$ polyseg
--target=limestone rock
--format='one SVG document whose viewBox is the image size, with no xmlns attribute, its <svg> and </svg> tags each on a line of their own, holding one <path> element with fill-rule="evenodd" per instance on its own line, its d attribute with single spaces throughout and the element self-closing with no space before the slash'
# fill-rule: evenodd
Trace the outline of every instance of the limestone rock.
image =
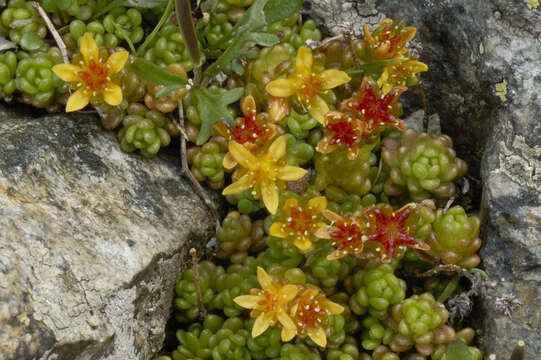
<svg viewBox="0 0 541 360">
<path fill-rule="evenodd" d="M 83 116 L 47 116 L 39 118 L 21 115 L 0 105 L 0 358 L 8 360 L 41 359 L 59 360 L 88 359 L 150 359 L 162 346 L 165 324 L 170 315 L 174 286 L 187 262 L 187 249 L 192 246 L 202 247 L 213 233 L 215 223 L 210 213 L 180 174 L 177 159 L 162 157 L 148 160 L 121 152 L 114 134 L 100 129 L 95 118 Z"/>
<path fill-rule="evenodd" d="M 430 114 L 436 112 L 440 115 L 442 131 L 452 137 L 459 156 L 468 162 L 470 174 L 482 180 L 482 217 L 485 224 L 483 234 L 484 246 L 481 252 L 486 270 L 500 292 L 514 294 L 523 305 L 509 318 L 496 308 L 496 299 L 485 298 L 479 299 L 476 326 L 481 347 L 487 354 L 497 354 L 497 359 L 508 359 L 517 340 L 522 339 L 526 342 L 526 360 L 539 360 L 541 352 L 541 297 L 541 142 L 541 102 L 539 96 L 539 84 L 541 80 L 541 8 L 534 8 L 535 4 L 527 1 L 489 0 L 480 1 L 462 0 L 421 1 L 377 0 L 345 1 L 339 6 L 328 0 L 311 0 L 312 16 L 326 23 L 325 28 L 333 35 L 383 17 L 405 22 L 418 28 L 418 38 L 423 49 L 420 60 L 428 64 L 430 70 L 422 75 L 422 83 L 427 96 Z M 406 93 L 410 109 L 422 108 L 418 93 L 413 89 Z"/>
</svg>

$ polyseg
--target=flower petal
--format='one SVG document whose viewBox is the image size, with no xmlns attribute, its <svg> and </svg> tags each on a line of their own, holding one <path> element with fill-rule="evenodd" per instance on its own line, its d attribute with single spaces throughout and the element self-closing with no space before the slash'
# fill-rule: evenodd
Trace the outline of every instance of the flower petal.
<svg viewBox="0 0 541 360">
<path fill-rule="evenodd" d="M 243 296 L 238 296 L 233 299 L 234 302 L 240 306 L 244 308 L 253 309 L 257 307 L 259 302 L 262 299 L 258 296 L 250 295 L 241 295 Z"/>
<path fill-rule="evenodd" d="M 321 212 L 323 210 L 327 207 L 327 201 L 326 197 L 322 196 L 321 196 L 310 199 L 306 205 L 317 213 Z"/>
<path fill-rule="evenodd" d="M 339 70 L 334 69 L 330 69 L 324 71 L 318 75 L 320 79 L 323 83 L 323 89 L 331 89 L 346 83 L 352 79 L 344 72 Z"/>
<path fill-rule="evenodd" d="M 278 169 L 278 176 L 277 174 L 278 179 L 286 181 L 294 181 L 299 179 L 305 176 L 307 172 L 308 171 L 304 169 L 299 167 L 289 166 L 284 166 Z"/>
<path fill-rule="evenodd" d="M 246 168 L 252 169 L 256 167 L 259 162 L 257 158 L 248 150 L 244 146 L 240 144 L 235 141 L 229 141 L 229 152 L 234 159 L 242 166 Z"/>
<path fill-rule="evenodd" d="M 288 314 L 284 312 L 280 312 L 277 317 L 279 322 L 283 326 L 281 334 L 282 341 L 287 342 L 289 341 L 296 335 L 297 329 L 293 321 Z"/>
<path fill-rule="evenodd" d="M 267 290 L 271 289 L 274 290 L 274 285 L 273 287 L 272 281 L 270 277 L 263 268 L 259 267 L 257 267 L 257 276 L 258 282 L 260 285 L 262 289 Z"/>
<path fill-rule="evenodd" d="M 284 98 L 292 96 L 296 90 L 292 81 L 288 79 L 278 79 L 268 83 L 264 89 L 272 96 L 277 97 Z"/>
<path fill-rule="evenodd" d="M 303 77 L 307 77 L 311 74 L 312 70 L 313 58 L 310 50 L 303 46 L 301 46 L 298 51 L 296 58 L 296 63 L 294 72 L 297 74 L 301 74 Z"/>
<path fill-rule="evenodd" d="M 271 324 L 273 319 L 272 316 L 269 316 L 264 313 L 263 313 L 259 315 L 254 323 L 252 330 L 252 337 L 254 338 L 262 334 Z"/>
<path fill-rule="evenodd" d="M 66 112 L 70 112 L 79 110 L 84 108 L 90 102 L 91 96 L 90 92 L 87 91 L 83 88 L 81 88 L 75 92 L 70 96 L 66 105 Z"/>
<path fill-rule="evenodd" d="M 314 234 L 317 238 L 324 239 L 332 239 L 332 234 L 331 236 L 330 230 L 334 227 L 321 227 L 323 228 L 319 228 Z"/>
<path fill-rule="evenodd" d="M 237 161 L 233 158 L 229 152 L 224 156 L 222 163 L 223 167 L 227 170 L 231 170 L 238 165 Z"/>
<path fill-rule="evenodd" d="M 290 284 L 287 285 L 285 285 L 280 289 L 279 293 L 280 301 L 284 303 L 287 303 L 297 296 L 298 290 L 297 286 Z"/>
<path fill-rule="evenodd" d="M 120 51 L 112 54 L 108 59 L 105 64 L 108 70 L 109 74 L 115 74 L 121 71 L 124 67 L 129 56 L 129 53 L 126 51 Z"/>
<path fill-rule="evenodd" d="M 245 116 L 251 115 L 255 115 L 256 113 L 256 105 L 254 97 L 250 95 L 246 97 L 245 97 L 243 101 L 242 100 L 241 109 L 242 111 Z"/>
<path fill-rule="evenodd" d="M 266 156 L 274 162 L 276 162 L 284 156 L 286 152 L 286 137 L 283 135 L 279 137 L 271 144 L 266 154 Z"/>
<path fill-rule="evenodd" d="M 80 81 L 80 78 L 78 74 L 82 69 L 78 66 L 71 64 L 59 64 L 52 67 L 52 71 L 61 79 L 64 81 L 69 82 L 73 82 Z"/>
<path fill-rule="evenodd" d="M 296 208 L 299 206 L 298 202 L 296 198 L 287 198 L 284 204 L 283 209 L 287 214 L 289 214 L 292 208 Z"/>
<path fill-rule="evenodd" d="M 299 250 L 304 251 L 308 250 L 311 246 L 312 245 L 311 241 L 307 238 L 304 238 L 296 237 L 293 243 Z"/>
<path fill-rule="evenodd" d="M 239 193 L 251 187 L 252 187 L 252 177 L 248 174 L 244 174 L 240 179 L 226 187 L 222 192 L 222 195 L 230 195 Z"/>
<path fill-rule="evenodd" d="M 269 230 L 269 235 L 280 238 L 285 238 L 289 235 L 288 234 L 285 230 L 285 224 L 281 222 L 276 222 L 271 225 L 271 226 Z"/>
<path fill-rule="evenodd" d="M 279 202 L 279 196 L 278 189 L 277 185 L 273 182 L 263 182 L 260 186 L 263 203 L 264 203 L 267 209 L 271 214 L 275 214 L 277 210 Z"/>
<path fill-rule="evenodd" d="M 120 105 L 122 101 L 123 97 L 122 90 L 118 85 L 111 82 L 109 82 L 106 86 L 103 92 L 104 101 L 108 104 L 114 106 Z"/>
<path fill-rule="evenodd" d="M 80 51 L 84 59 L 86 65 L 88 65 L 92 61 L 97 62 L 99 59 L 99 50 L 97 45 L 90 33 L 85 33 L 80 47 Z"/>
<path fill-rule="evenodd" d="M 325 115 L 330 110 L 327 104 L 320 96 L 316 96 L 309 99 L 309 103 L 308 110 L 311 116 L 324 126 L 326 124 Z"/>
<path fill-rule="evenodd" d="M 325 306 L 330 315 L 335 315 L 340 314 L 344 311 L 344 307 L 340 305 L 329 300 L 326 300 L 325 302 Z"/>
<path fill-rule="evenodd" d="M 316 329 L 312 328 L 308 328 L 307 331 L 307 335 L 319 346 L 323 348 L 326 347 L 327 341 L 325 332 L 321 327 Z"/>
<path fill-rule="evenodd" d="M 338 214 L 335 213 L 329 210 L 326 209 L 322 211 L 322 213 L 326 219 L 327 218 L 330 221 L 337 223 L 344 222 L 345 220 L 345 218 L 344 218 Z"/>
</svg>

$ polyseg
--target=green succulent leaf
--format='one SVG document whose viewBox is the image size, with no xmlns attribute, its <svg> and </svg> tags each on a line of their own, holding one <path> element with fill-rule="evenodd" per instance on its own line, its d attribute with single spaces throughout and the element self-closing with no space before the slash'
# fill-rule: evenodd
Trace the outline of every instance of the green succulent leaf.
<svg viewBox="0 0 541 360">
<path fill-rule="evenodd" d="M 31 32 L 29 32 L 24 34 L 21 38 L 21 40 L 20 44 L 23 49 L 29 51 L 33 51 L 37 50 L 41 47 L 43 43 L 41 38 L 35 33 Z"/>
<path fill-rule="evenodd" d="M 72 4 L 72 0 L 42 0 L 41 2 L 44 9 L 49 12 L 55 12 L 67 10 Z"/>
<path fill-rule="evenodd" d="M 130 70 L 136 74 L 136 75 L 145 81 L 169 87 L 177 86 L 168 92 L 181 88 L 185 87 L 188 83 L 188 79 L 179 76 L 171 73 L 167 71 L 159 66 L 145 59 L 140 58 L 136 58 L 130 66 Z"/>
<path fill-rule="evenodd" d="M 453 339 L 447 347 L 446 356 L 446 360 L 474 360 L 473 355 L 465 342 L 459 339 Z"/>
<path fill-rule="evenodd" d="M 256 0 L 234 27 L 229 38 L 221 40 L 226 41 L 233 39 L 230 45 L 217 60 L 217 61 L 206 69 L 205 75 L 211 77 L 216 75 L 238 59 L 244 57 L 251 57 L 254 53 L 247 53 L 247 47 L 251 44 L 257 43 L 264 46 L 268 46 L 277 42 L 277 37 L 266 34 L 260 32 L 265 26 L 288 17 L 300 9 L 302 5 L 302 1 L 296 0 Z"/>
<path fill-rule="evenodd" d="M 203 88 L 194 88 L 192 91 L 197 103 L 197 108 L 201 118 L 201 127 L 197 141 L 197 145 L 203 145 L 210 137 L 213 125 L 218 122 L 226 120 L 225 121 L 232 123 L 233 119 L 228 110 L 227 106 L 239 100 L 245 90 L 241 88 L 232 89 L 219 94 L 214 94 L 207 89 Z"/>
</svg>

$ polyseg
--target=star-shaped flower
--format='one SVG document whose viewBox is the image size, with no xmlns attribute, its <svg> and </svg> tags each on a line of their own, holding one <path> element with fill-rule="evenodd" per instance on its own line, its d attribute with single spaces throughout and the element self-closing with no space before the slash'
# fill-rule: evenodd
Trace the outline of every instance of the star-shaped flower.
<svg viewBox="0 0 541 360">
<path fill-rule="evenodd" d="M 361 218 L 354 216 L 341 216 L 329 210 L 324 210 L 322 213 L 327 219 L 331 221 L 331 225 L 319 229 L 315 235 L 320 238 L 325 239 L 331 239 L 331 245 L 337 249 L 327 256 L 327 260 L 336 260 L 349 255 L 356 255 L 362 253 L 366 239 L 364 228 Z"/>
<path fill-rule="evenodd" d="M 394 212 L 391 206 L 371 206 L 363 211 L 363 215 L 368 222 L 368 240 L 381 244 L 379 249 L 382 263 L 390 262 L 397 247 L 404 246 L 422 250 L 429 250 L 430 248 L 426 243 L 419 241 L 412 235 L 414 225 L 407 222 L 414 208 L 413 204 L 408 204 Z"/>
<path fill-rule="evenodd" d="M 242 145 L 235 141 L 229 141 L 229 151 L 234 160 L 244 168 L 240 173 L 240 178 L 223 190 L 222 195 L 230 195 L 242 192 L 247 189 L 254 188 L 253 194 L 255 198 L 261 198 L 267 209 L 272 214 L 276 213 L 279 202 L 279 185 L 285 186 L 284 181 L 292 181 L 300 179 L 306 174 L 307 170 L 297 167 L 285 165 L 284 157 L 286 153 L 286 140 L 285 136 L 280 136 L 271 144 L 266 153 L 259 155 L 254 155 Z"/>
<path fill-rule="evenodd" d="M 298 292 L 297 286 L 290 284 L 284 285 L 271 279 L 264 269 L 257 267 L 257 276 L 261 289 L 251 289 L 251 295 L 239 296 L 233 299 L 238 305 L 245 308 L 252 309 L 251 316 L 257 318 L 252 329 L 252 337 L 254 338 L 262 334 L 268 327 L 273 326 L 278 322 L 282 325 L 281 339 L 285 342 L 291 340 L 296 334 L 296 327 L 288 313 L 288 303 L 295 298 Z"/>
<path fill-rule="evenodd" d="M 326 331 L 329 324 L 329 315 L 335 315 L 340 314 L 345 310 L 342 306 L 327 299 L 324 293 L 316 287 L 312 286 L 308 286 L 301 290 L 295 299 L 290 312 L 291 317 L 297 328 L 297 333 L 302 336 L 308 336 L 319 346 L 325 348 L 327 344 Z"/>
<path fill-rule="evenodd" d="M 265 120 L 264 116 L 258 116 L 255 101 L 252 96 L 248 96 L 242 101 L 241 108 L 244 116 L 236 119 L 234 129 L 224 123 L 218 123 L 214 125 L 215 130 L 230 141 L 234 140 L 252 152 L 257 152 L 272 139 L 279 134 L 279 130 L 278 126 Z M 224 168 L 229 170 L 237 166 L 237 162 L 233 157 L 229 151 L 223 158 L 223 164 Z"/>
<path fill-rule="evenodd" d="M 82 40 L 80 50 L 83 60 L 78 64 L 63 64 L 55 65 L 52 69 L 55 74 L 64 81 L 72 83 L 72 86 L 77 90 L 70 96 L 66 106 L 66 112 L 77 111 L 87 106 L 92 99 L 102 97 L 105 102 L 114 106 L 118 105 L 122 102 L 123 96 L 121 87 L 113 82 L 111 76 L 120 72 L 124 67 L 129 55 L 128 51 L 121 51 L 113 53 L 107 60 L 100 57 L 98 46 L 92 37 L 89 33 L 85 33 Z"/>
<path fill-rule="evenodd" d="M 312 71 L 313 58 L 310 50 L 303 46 L 298 49 L 295 68 L 292 74 L 287 79 L 279 79 L 272 81 L 266 85 L 266 91 L 271 95 L 275 97 L 287 98 L 294 95 L 298 97 L 300 103 L 304 105 L 313 118 L 323 124 L 325 121 L 324 115 L 329 111 L 329 107 L 319 94 L 348 82 L 350 81 L 350 77 L 344 72 L 335 69 L 331 69 L 318 73 Z"/>
<path fill-rule="evenodd" d="M 407 27 L 402 23 L 393 25 L 393 21 L 387 18 L 382 20 L 376 29 L 371 33 L 366 23 L 363 27 L 365 39 L 370 45 L 376 58 L 381 59 L 386 59 L 403 56 L 407 54 L 406 43 L 414 37 L 416 33 L 416 27 Z"/>
<path fill-rule="evenodd" d="M 287 239 L 293 239 L 293 244 L 303 252 L 311 247 L 314 235 L 318 229 L 327 225 L 321 219 L 321 212 L 327 207 L 327 201 L 325 197 L 321 196 L 310 199 L 304 206 L 300 206 L 298 200 L 294 198 L 288 198 L 283 206 L 283 210 L 278 217 L 279 221 L 274 222 L 270 227 L 269 234 L 276 237 Z"/>
<path fill-rule="evenodd" d="M 417 82 L 416 77 L 419 72 L 424 72 L 428 70 L 427 65 L 414 59 L 409 59 L 405 58 L 404 60 L 386 65 L 382 73 L 377 82 L 385 95 L 394 87 L 399 86 L 406 86 L 411 78 L 412 79 Z"/>
</svg>

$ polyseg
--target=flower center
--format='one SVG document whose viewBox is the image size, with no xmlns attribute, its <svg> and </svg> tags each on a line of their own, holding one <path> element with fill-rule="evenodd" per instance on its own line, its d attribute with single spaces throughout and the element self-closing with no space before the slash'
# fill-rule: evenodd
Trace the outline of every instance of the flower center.
<svg viewBox="0 0 541 360">
<path fill-rule="evenodd" d="M 314 225 L 313 218 L 313 213 L 311 210 L 299 208 L 294 208 L 290 210 L 290 215 L 288 219 L 288 224 L 291 230 L 298 234 L 307 235 Z"/>
<path fill-rule="evenodd" d="M 397 25 L 393 30 L 390 26 L 386 26 L 381 33 L 376 36 L 376 40 L 378 41 L 380 45 L 387 43 L 389 44 L 389 48 L 388 52 L 392 54 L 398 48 L 402 41 L 402 34 L 396 32 L 398 29 Z"/>
<path fill-rule="evenodd" d="M 87 90 L 92 91 L 99 91 L 103 90 L 106 86 L 109 80 L 109 76 L 107 68 L 99 62 L 91 61 L 84 70 L 80 71 L 78 74 Z"/>
<path fill-rule="evenodd" d="M 260 290 L 258 291 L 258 295 L 260 298 L 259 302 L 258 300 L 258 305 L 260 305 L 259 310 L 260 310 L 264 313 L 267 313 L 275 309 L 276 304 L 276 300 L 274 295 L 270 292 L 265 290 Z"/>
<path fill-rule="evenodd" d="M 357 110 L 363 115 L 366 122 L 368 130 L 373 130 L 375 126 L 392 123 L 392 114 L 390 113 L 391 107 L 391 102 L 393 101 L 394 95 L 391 93 L 379 98 L 370 84 L 366 84 L 364 96 L 361 102 L 357 106 Z"/>
<path fill-rule="evenodd" d="M 340 242 L 338 245 L 338 250 L 342 250 L 351 246 L 356 242 L 360 240 L 358 235 L 361 233 L 361 229 L 358 225 L 346 222 L 340 223 L 342 224 L 337 224 L 337 230 L 331 232 L 331 236 L 335 239 L 339 240 Z"/>
<path fill-rule="evenodd" d="M 323 305 L 318 298 L 321 297 L 310 291 L 303 295 L 299 303 L 298 309 L 295 315 L 295 321 L 300 331 L 303 332 L 309 328 L 316 329 L 327 326 L 327 312 Z"/>
<path fill-rule="evenodd" d="M 331 131 L 335 133 L 329 142 L 331 145 L 338 144 L 343 144 L 349 147 L 351 147 L 355 142 L 358 139 L 357 132 L 354 125 L 351 121 L 344 120 L 336 123 L 328 123 L 327 128 Z"/>
<path fill-rule="evenodd" d="M 253 115 L 246 115 L 243 122 L 235 127 L 233 131 L 233 136 L 236 142 L 243 144 L 247 142 L 255 143 L 258 139 L 262 137 L 268 130 L 266 127 L 258 125 Z"/>
<path fill-rule="evenodd" d="M 320 78 L 316 75 L 312 73 L 312 74 L 306 77 L 302 77 L 301 81 L 301 85 L 298 91 L 299 96 L 301 100 L 312 99 L 318 96 L 317 90 L 323 87 L 323 83 Z"/>
</svg>

